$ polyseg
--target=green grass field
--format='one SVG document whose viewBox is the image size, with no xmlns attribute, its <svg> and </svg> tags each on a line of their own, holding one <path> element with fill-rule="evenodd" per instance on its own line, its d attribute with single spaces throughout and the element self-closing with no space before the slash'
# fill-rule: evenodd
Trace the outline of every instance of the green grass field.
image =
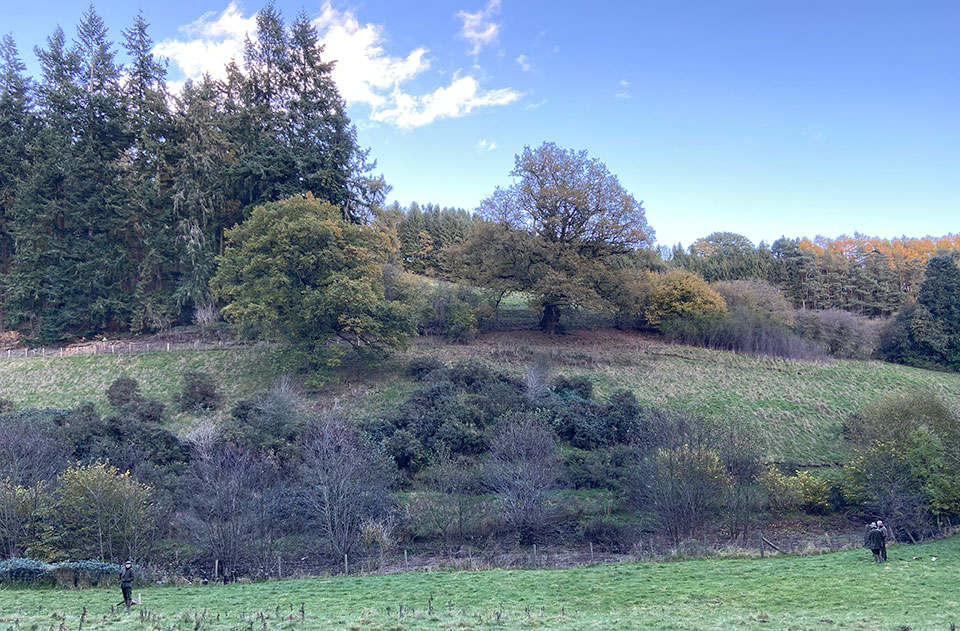
<svg viewBox="0 0 960 631">
<path fill-rule="evenodd" d="M 0 589 L 0 627 L 19 629 L 77 629 L 84 606 L 87 610 L 85 629 L 124 630 L 270 630 L 345 629 L 349 630 L 534 629 L 564 629 L 572 631 L 603 629 L 703 630 L 708 629 L 872 630 L 876 629 L 949 630 L 951 622 L 960 622 L 960 594 L 955 587 L 960 553 L 960 538 L 915 546 L 891 546 L 887 565 L 874 565 L 867 550 L 853 550 L 818 556 L 649 562 L 555 570 L 497 570 L 481 572 L 424 572 L 376 576 L 299 579 L 241 585 L 193 587 L 136 587 L 152 617 L 142 623 L 139 612 L 111 612 L 111 605 L 119 601 L 119 589 L 65 590 Z"/>
<path fill-rule="evenodd" d="M 418 386 L 402 374 L 406 362 L 413 356 L 431 355 L 450 362 L 474 357 L 513 375 L 521 375 L 541 353 L 551 356 L 555 373 L 590 376 L 601 399 L 620 387 L 632 390 L 642 401 L 684 408 L 712 419 L 746 419 L 764 438 L 769 459 L 800 464 L 830 464 L 843 458 L 840 430 L 844 417 L 883 396 L 925 390 L 943 398 L 952 406 L 960 407 L 960 376 L 871 361 L 839 361 L 828 364 L 806 363 L 664 344 L 652 338 L 613 330 L 578 330 L 563 336 L 548 336 L 532 331 L 493 332 L 465 345 L 449 345 L 435 338 L 415 338 L 410 349 L 371 369 L 349 372 L 340 384 L 323 389 L 317 396 L 320 403 L 336 400 L 356 419 L 386 413 Z M 124 374 L 138 379 L 146 394 L 168 402 L 180 391 L 185 370 L 204 370 L 216 375 L 224 402 L 222 416 L 236 400 L 267 388 L 279 374 L 270 346 L 216 350 L 163 352 L 123 355 L 0 359 L 0 397 L 12 400 L 17 407 L 71 407 L 89 400 L 106 410 L 106 389 L 114 379 Z M 179 413 L 171 419 L 174 426 L 190 425 L 193 416 Z"/>
<path fill-rule="evenodd" d="M 46 408 L 70 408 L 85 402 L 92 402 L 102 411 L 108 408 L 106 393 L 108 387 L 116 378 L 126 375 L 137 379 L 144 395 L 162 400 L 175 412 L 173 397 L 182 391 L 184 373 L 193 370 L 207 371 L 216 376 L 226 410 L 237 400 L 255 392 L 267 389 L 278 375 L 274 359 L 276 351 L 273 347 L 255 346 L 193 351 L 152 352 L 110 355 L 90 355 L 37 358 L 0 358 L 0 397 L 12 401 L 17 409 L 29 407 Z M 173 423 L 187 422 L 187 415 L 174 414 Z"/>
</svg>

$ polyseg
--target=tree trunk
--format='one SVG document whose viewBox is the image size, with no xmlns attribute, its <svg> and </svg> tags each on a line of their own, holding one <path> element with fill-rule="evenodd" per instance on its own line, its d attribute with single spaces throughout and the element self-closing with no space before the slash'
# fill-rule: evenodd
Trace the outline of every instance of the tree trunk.
<svg viewBox="0 0 960 631">
<path fill-rule="evenodd" d="M 553 303 L 544 303 L 539 326 L 541 331 L 552 334 L 561 333 L 560 321 L 561 313 L 560 307 Z"/>
</svg>

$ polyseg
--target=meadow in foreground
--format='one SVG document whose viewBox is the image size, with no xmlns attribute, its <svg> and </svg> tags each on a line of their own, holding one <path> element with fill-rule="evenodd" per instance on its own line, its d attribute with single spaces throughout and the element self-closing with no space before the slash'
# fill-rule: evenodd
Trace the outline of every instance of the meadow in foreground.
<svg viewBox="0 0 960 631">
<path fill-rule="evenodd" d="M 84 628 L 116 631 L 136 629 L 214 631 L 224 630 L 391 629 L 429 630 L 450 629 L 663 629 L 837 629 L 946 630 L 960 620 L 960 599 L 956 587 L 957 564 L 960 560 L 960 536 L 949 540 L 914 546 L 891 546 L 888 564 L 874 565 L 868 551 L 854 550 L 818 556 L 648 562 L 557 570 L 498 570 L 482 572 L 403 573 L 386 576 L 334 577 L 197 587 L 137 587 L 144 599 L 143 611 L 111 610 L 120 597 L 117 588 L 74 591 L 6 588 L 0 591 L 0 627 L 18 629 L 78 629 L 86 607 Z"/>
</svg>

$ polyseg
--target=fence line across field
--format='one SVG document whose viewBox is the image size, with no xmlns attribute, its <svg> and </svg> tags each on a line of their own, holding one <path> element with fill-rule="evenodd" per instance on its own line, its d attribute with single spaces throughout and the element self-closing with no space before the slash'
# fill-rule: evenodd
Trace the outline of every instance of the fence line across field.
<svg viewBox="0 0 960 631">
<path fill-rule="evenodd" d="M 203 342 L 199 340 L 189 342 L 123 342 L 119 341 L 67 347 L 47 347 L 7 349 L 0 352 L 0 358 L 8 359 L 58 357 L 89 355 L 106 355 L 153 352 L 168 352 L 190 350 L 214 350 L 231 347 L 250 346 L 240 342 L 231 341 Z"/>
<path fill-rule="evenodd" d="M 226 567 L 217 559 L 204 569 L 198 565 L 186 574 L 217 581 L 245 578 L 287 578 L 337 575 L 379 575 L 407 571 L 510 569 L 558 569 L 600 564 L 612 564 L 675 557 L 692 558 L 705 557 L 732 552 L 717 541 L 670 546 L 651 538 L 634 545 L 633 550 L 617 552 L 606 549 L 596 549 L 591 542 L 587 548 L 563 549 L 533 545 L 524 549 L 490 551 L 475 549 L 419 554 L 406 550 L 380 557 L 375 553 L 345 555 L 339 560 L 332 558 L 300 558 L 288 555 L 278 555 L 268 563 L 257 565 L 242 564 Z M 761 558 L 769 556 L 774 548 L 782 555 L 806 555 L 860 548 L 862 544 L 862 535 L 846 533 L 811 535 L 765 535 L 758 531 L 754 534 L 766 543 L 758 547 L 751 536 L 735 547 L 736 556 L 748 556 L 759 551 Z"/>
</svg>

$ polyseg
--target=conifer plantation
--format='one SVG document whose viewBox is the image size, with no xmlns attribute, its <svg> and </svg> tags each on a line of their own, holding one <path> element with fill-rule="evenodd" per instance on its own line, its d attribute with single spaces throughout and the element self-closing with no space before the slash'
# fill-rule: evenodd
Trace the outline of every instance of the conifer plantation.
<svg viewBox="0 0 960 631">
<path fill-rule="evenodd" d="M 42 66 L 41 77 L 29 78 L 12 37 L 4 35 L 0 56 L 0 304 L 6 327 L 21 331 L 32 343 L 51 343 L 103 332 L 160 330 L 190 322 L 212 305 L 208 284 L 224 246 L 224 231 L 248 217 L 255 206 L 308 192 L 336 206 L 346 221 L 364 222 L 386 193 L 382 179 L 374 177 L 330 75 L 333 63 L 325 58 L 316 31 L 304 14 L 287 26 L 279 12 L 269 5 L 258 14 L 256 34 L 248 39 L 243 56 L 229 65 L 224 81 L 206 78 L 172 94 L 166 83 L 166 64 L 154 57 L 147 23 L 138 15 L 116 43 L 93 7 L 84 14 L 73 36 L 58 27 L 36 51 Z"/>
</svg>

